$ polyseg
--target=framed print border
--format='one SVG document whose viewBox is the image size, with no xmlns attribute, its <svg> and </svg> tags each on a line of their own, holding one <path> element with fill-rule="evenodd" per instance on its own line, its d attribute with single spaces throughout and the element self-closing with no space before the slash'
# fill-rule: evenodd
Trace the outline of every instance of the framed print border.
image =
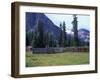
<svg viewBox="0 0 100 80">
<path fill-rule="evenodd" d="M 79 74 L 93 73 L 97 73 L 97 48 L 98 50 L 97 43 L 97 23 L 98 25 L 97 20 L 97 7 L 95 6 L 85 6 L 75 5 L 71 5 L 55 4 L 40 3 L 36 3 L 22 2 L 13 2 L 11 5 L 11 76 L 16 78 L 29 77 L 33 77 L 48 76 L 62 75 L 66 75 Z M 58 8 L 62 8 L 77 9 L 91 10 L 95 11 L 95 35 L 94 33 L 95 37 L 95 62 L 94 60 L 95 64 L 95 68 L 94 70 L 78 71 L 73 71 L 69 72 L 71 71 L 65 72 L 67 71 L 63 72 L 57 72 L 51 73 L 53 72 L 49 73 L 40 73 L 34 74 L 34 71 L 33 74 L 20 74 L 20 63 L 19 65 L 20 61 L 20 53 L 21 55 L 20 50 L 20 46 L 19 48 L 20 44 L 20 6 L 36 6 L 43 7 Z"/>
</svg>

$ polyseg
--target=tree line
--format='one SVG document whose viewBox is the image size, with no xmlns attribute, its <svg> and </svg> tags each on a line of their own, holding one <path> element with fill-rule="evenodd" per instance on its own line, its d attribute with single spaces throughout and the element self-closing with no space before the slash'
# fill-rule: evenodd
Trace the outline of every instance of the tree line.
<svg viewBox="0 0 100 80">
<path fill-rule="evenodd" d="M 84 42 L 80 42 L 78 38 L 77 22 L 77 17 L 75 16 L 74 15 L 74 20 L 72 21 L 73 27 L 74 37 L 68 38 L 70 39 L 67 38 L 66 27 L 65 21 L 64 20 L 61 24 L 60 22 L 59 28 L 60 26 L 60 34 L 58 39 L 54 37 L 54 34 L 49 32 L 50 31 L 44 31 L 44 26 L 42 22 L 40 21 L 38 21 L 37 27 L 35 27 L 34 31 L 26 32 L 26 46 L 32 46 L 34 48 L 41 48 L 56 47 L 65 47 L 80 46 L 84 46 Z M 88 45 L 87 43 L 85 46 Z"/>
</svg>

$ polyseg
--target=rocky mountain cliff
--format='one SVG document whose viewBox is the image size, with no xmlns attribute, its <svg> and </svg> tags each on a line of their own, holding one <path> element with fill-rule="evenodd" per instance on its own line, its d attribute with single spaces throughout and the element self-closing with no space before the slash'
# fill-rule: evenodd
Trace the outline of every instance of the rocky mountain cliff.
<svg viewBox="0 0 100 80">
<path fill-rule="evenodd" d="M 42 13 L 26 13 L 26 32 L 33 31 L 34 31 L 35 27 L 37 27 L 37 22 L 39 21 L 43 23 L 44 30 L 45 32 L 49 32 L 52 33 L 56 38 L 60 35 L 59 31 L 60 33 L 60 28 L 55 25 L 49 18 Z"/>
</svg>

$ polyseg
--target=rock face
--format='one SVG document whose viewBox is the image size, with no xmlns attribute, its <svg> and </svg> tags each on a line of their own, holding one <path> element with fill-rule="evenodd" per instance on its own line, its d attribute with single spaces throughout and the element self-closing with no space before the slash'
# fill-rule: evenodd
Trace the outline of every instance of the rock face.
<svg viewBox="0 0 100 80">
<path fill-rule="evenodd" d="M 58 27 L 46 16 L 42 13 L 28 13 L 27 11 L 26 16 L 26 32 L 34 31 L 34 30 L 36 26 L 38 21 L 42 22 L 44 27 L 44 31 L 47 32 L 49 32 L 53 34 L 56 38 L 59 37 L 60 33 L 60 31 L 61 31 L 59 27 Z"/>
<path fill-rule="evenodd" d="M 90 40 L 90 32 L 88 30 L 84 29 L 80 29 L 78 32 L 78 35 L 80 40 L 85 42 L 89 42 Z"/>
</svg>

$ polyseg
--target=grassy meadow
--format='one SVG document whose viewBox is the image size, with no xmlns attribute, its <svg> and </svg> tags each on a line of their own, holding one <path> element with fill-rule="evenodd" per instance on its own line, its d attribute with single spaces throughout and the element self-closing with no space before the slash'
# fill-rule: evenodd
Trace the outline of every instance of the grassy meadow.
<svg viewBox="0 0 100 80">
<path fill-rule="evenodd" d="M 72 65 L 85 64 L 89 64 L 89 53 L 87 52 L 65 52 L 61 53 L 49 54 L 41 54 L 43 53 L 39 54 L 35 53 L 34 54 L 30 51 L 31 52 L 27 51 L 26 54 L 26 67 L 30 67 L 41 66 L 52 66 L 67 65 Z"/>
</svg>

